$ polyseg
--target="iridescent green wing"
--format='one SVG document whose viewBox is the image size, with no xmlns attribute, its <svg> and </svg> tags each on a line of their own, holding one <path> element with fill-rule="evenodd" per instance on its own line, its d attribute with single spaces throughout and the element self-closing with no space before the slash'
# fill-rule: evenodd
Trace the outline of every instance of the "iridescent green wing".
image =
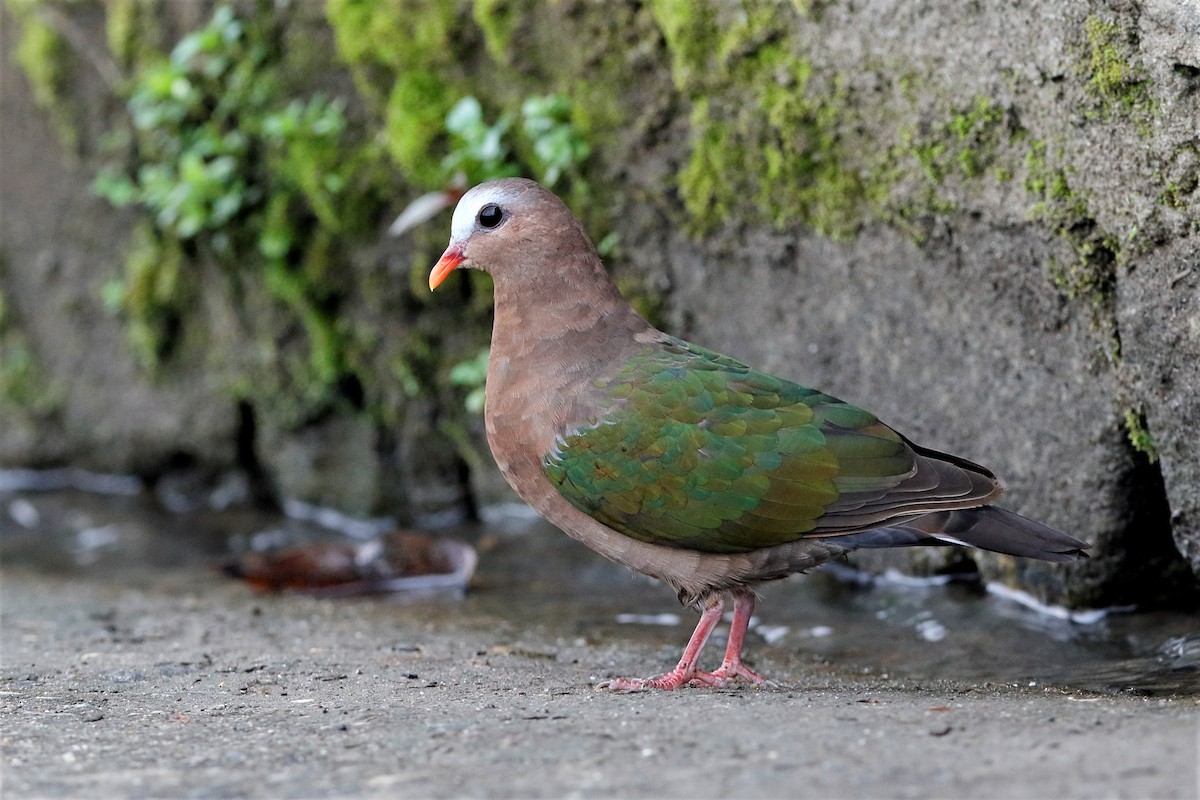
<svg viewBox="0 0 1200 800">
<path fill-rule="evenodd" d="M 677 340 L 631 359 L 613 379 L 595 385 L 606 409 L 590 424 L 564 434 L 542 460 L 546 476 L 572 505 L 612 528 L 638 540 L 714 553 L 737 553 L 793 541 L 813 531 L 831 506 L 855 506 L 854 498 L 876 499 L 914 473 L 913 454 L 901 438 L 869 413 L 831 397 L 751 369 L 737 361 Z"/>
</svg>

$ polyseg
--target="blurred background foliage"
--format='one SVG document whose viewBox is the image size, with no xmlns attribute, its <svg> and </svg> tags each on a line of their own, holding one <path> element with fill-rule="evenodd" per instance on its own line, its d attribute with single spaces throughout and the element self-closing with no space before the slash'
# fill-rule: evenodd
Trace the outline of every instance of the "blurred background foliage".
<svg viewBox="0 0 1200 800">
<path fill-rule="evenodd" d="M 478 338 L 449 353 L 425 331 L 413 329 L 379 367 L 378 329 L 340 312 L 364 290 L 355 255 L 377 243 L 388 216 L 421 191 L 449 190 L 503 175 L 531 176 L 565 194 L 584 217 L 592 205 L 585 173 L 594 121 L 564 94 L 537 77 L 483 95 L 466 66 L 481 58 L 504 64 L 514 11 L 507 3 L 331 0 L 326 4 L 257 1 L 215 5 L 188 30 L 167 31 L 158 0 L 115 0 L 104 5 L 109 52 L 100 56 L 120 107 L 114 115 L 93 191 L 113 204 L 138 212 L 124 269 L 106 284 L 102 302 L 125 321 L 133 351 L 149 373 L 170 369 L 191 338 L 202 338 L 188 323 L 203 316 L 201 282 L 218 277 L 248 336 L 258 341 L 258 355 L 223 365 L 223 379 L 234 394 L 257 404 L 272 404 L 285 426 L 299 426 L 337 407 L 386 420 L 396 398 L 441 391 L 472 396 L 458 404 L 478 413 L 486 344 Z M 65 146 L 75 147 L 65 86 L 71 69 L 70 21 L 56 0 L 5 0 L 22 26 L 16 56 L 34 86 L 38 104 L 52 111 Z M 377 310 L 424 306 L 424 276 L 446 233 L 432 225 L 414 232 L 398 305 L 380 297 Z M 485 332 L 489 308 L 484 276 L 468 279 L 465 328 Z M 329 66 L 330 49 L 335 49 L 347 81 Z M 574 83 L 568 72 L 558 89 Z"/>
<path fill-rule="evenodd" d="M 455 275 L 433 299 L 425 277 L 447 242 L 448 212 L 465 187 L 497 176 L 525 175 L 550 186 L 573 206 L 639 309 L 652 316 L 659 305 L 645 278 L 620 274 L 618 242 L 609 218 L 614 199 L 601 193 L 594 152 L 627 133 L 623 94 L 635 87 L 641 47 L 622 51 L 614 42 L 657 42 L 649 12 L 622 4 L 604 10 L 510 0 L 210 0 L 182 5 L 165 0 L 1 0 L 13 26 L 13 54 L 68 158 L 91 177 L 91 192 L 118 210 L 129 233 L 119 265 L 106 258 L 93 267 L 110 273 L 92 291 L 97 309 L 121 325 L 129 357 L 148 387 L 202 387 L 239 410 L 237 460 L 264 458 L 266 476 L 296 473 L 286 458 L 317 465 L 331 448 L 345 447 L 348 461 L 419 483 L 412 468 L 461 484 L 469 465 L 486 466 L 481 419 L 491 313 L 490 278 L 473 270 Z M 61 394 L 43 372 L 18 325 L 0 327 L 0 388 L 27 414 L 52 413 Z M 390 237 L 388 225 L 402 210 L 427 200 L 423 223 Z M 380 489 L 348 504 L 363 511 L 411 501 Z M 308 485 L 281 478 L 268 492 L 308 496 Z M 583 44 L 557 50 L 531 48 L 528 42 L 567 39 Z M 351 439 L 322 440 L 341 424 L 357 431 Z M 431 448 L 440 454 L 417 469 L 404 465 Z"/>
</svg>

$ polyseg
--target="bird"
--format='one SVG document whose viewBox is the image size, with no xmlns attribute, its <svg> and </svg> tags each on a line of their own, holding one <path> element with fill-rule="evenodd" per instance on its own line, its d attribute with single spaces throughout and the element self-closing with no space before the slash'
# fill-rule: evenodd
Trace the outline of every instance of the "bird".
<svg viewBox="0 0 1200 800">
<path fill-rule="evenodd" d="M 1054 562 L 1070 562 L 1086 556 L 1084 542 L 992 504 L 1004 490 L 994 473 L 964 458 L 918 446 L 866 410 L 659 330 L 634 310 L 616 287 L 582 225 L 556 194 L 529 179 L 503 178 L 478 184 L 461 196 L 452 215 L 450 243 L 428 276 L 431 292 L 455 269 L 474 268 L 492 275 L 494 318 L 485 389 L 485 428 L 489 447 L 505 480 L 526 503 L 572 538 L 619 564 L 667 583 L 701 617 L 674 669 L 649 678 L 613 678 L 596 687 L 617 691 L 770 684 L 742 660 L 758 585 L 801 572 L 860 548 L 959 545 Z M 730 602 L 732 614 L 724 656 L 715 670 L 699 669 L 701 652 Z"/>
</svg>

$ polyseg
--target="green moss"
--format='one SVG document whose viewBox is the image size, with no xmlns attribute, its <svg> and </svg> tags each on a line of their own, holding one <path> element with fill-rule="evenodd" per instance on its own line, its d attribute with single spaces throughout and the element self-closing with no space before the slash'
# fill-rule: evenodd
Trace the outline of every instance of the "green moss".
<svg viewBox="0 0 1200 800">
<path fill-rule="evenodd" d="M 1031 214 L 1037 218 L 1054 220 L 1063 223 L 1071 223 L 1087 215 L 1087 201 L 1073 191 L 1068 180 L 1068 168 L 1063 166 L 1050 166 L 1048 159 L 1048 149 L 1045 142 L 1035 140 L 1031 143 L 1025 159 L 1026 176 L 1024 186 L 1037 200 Z"/>
<path fill-rule="evenodd" d="M 142 23 L 138 13 L 141 5 L 135 0 L 111 0 L 106 7 L 105 24 L 106 39 L 109 51 L 117 62 L 128 68 L 134 61 L 135 46 Z"/>
<path fill-rule="evenodd" d="M 1012 180 L 1011 144 L 1025 135 L 1009 112 L 986 95 L 973 98 L 962 107 L 917 113 L 922 119 L 942 118 L 903 129 L 898 143 L 885 148 L 864 133 L 843 76 L 821 72 L 798 50 L 809 10 L 767 1 L 730 6 L 712 2 L 686 3 L 663 0 L 649 4 L 670 53 L 674 85 L 690 102 L 690 155 L 678 174 L 680 194 L 697 230 L 707 231 L 729 219 L 782 226 L 804 224 L 833 239 L 853 236 L 868 217 L 876 217 L 897 225 L 919 240 L 928 217 L 955 211 L 965 182 L 983 179 Z M 902 96 L 915 108 L 921 96 L 916 75 L 901 73 L 897 79 Z"/>
<path fill-rule="evenodd" d="M 161 37 L 160 23 L 161 15 L 160 0 L 108 0 L 105 4 L 105 30 L 109 51 L 116 63 L 127 73 L 141 61 L 157 53 L 157 43 Z"/>
<path fill-rule="evenodd" d="M 1194 142 L 1184 142 L 1174 148 L 1169 158 L 1163 160 L 1159 169 L 1155 173 L 1155 177 L 1161 188 L 1157 200 L 1162 206 L 1176 211 L 1187 212 L 1194 206 L 1199 206 L 1197 192 L 1200 187 L 1200 145 Z M 1200 230 L 1200 213 L 1193 215 L 1192 230 Z"/>
<path fill-rule="evenodd" d="M 1051 153 L 1045 142 L 1032 141 L 1025 159 L 1025 189 L 1036 199 L 1028 213 L 1030 219 L 1045 224 L 1053 233 L 1069 242 L 1076 257 L 1069 263 L 1051 263 L 1050 274 L 1052 282 L 1070 297 L 1086 299 L 1107 315 L 1115 302 L 1117 263 L 1120 247 L 1118 238 L 1102 229 L 1090 213 L 1087 198 L 1071 186 L 1068 166 L 1054 163 L 1061 161 L 1061 153 Z"/>
<path fill-rule="evenodd" d="M 986 96 L 977 96 L 967 106 L 952 111 L 943 123 L 919 128 L 910 128 L 902 132 L 901 146 L 891 152 L 894 157 L 910 156 L 915 159 L 930 182 L 940 184 L 953 175 L 971 179 L 981 177 L 994 158 L 996 149 L 1004 134 L 1004 111 Z"/>
<path fill-rule="evenodd" d="M 382 109 L 386 147 L 407 181 L 427 189 L 437 188 L 444 179 L 436 153 L 443 135 L 445 115 L 464 92 L 456 88 L 461 80 L 462 25 L 456 0 L 387 0 L 383 2 L 364 2 L 360 0 L 329 0 L 325 10 L 343 61 L 349 65 L 360 92 Z"/>
<path fill-rule="evenodd" d="M 691 101 L 691 152 L 679 175 L 680 192 L 698 230 L 710 229 L 731 217 L 777 225 L 806 224 L 825 235 L 841 239 L 853 235 L 861 224 L 864 188 L 857 172 L 847 165 L 838 128 L 847 106 L 847 91 L 836 75 L 817 80 L 810 62 L 792 51 L 791 29 L 804 21 L 796 9 L 768 1 L 746 3 L 737 14 L 721 4 L 659 1 L 650 6 L 670 53 L 675 87 Z"/>
<path fill-rule="evenodd" d="M 674 83 L 679 92 L 687 92 L 696 81 L 697 74 L 716 52 L 720 42 L 719 29 L 715 6 L 706 2 L 689 2 L 678 0 L 653 0 L 650 5 L 653 16 L 664 38 L 672 59 L 671 66 Z"/>
<path fill-rule="evenodd" d="M 708 98 L 700 97 L 693 102 L 690 119 L 692 134 L 692 152 L 686 165 L 679 174 L 680 189 L 689 211 L 704 223 L 711 224 L 729 214 L 731 201 L 737 195 L 730 191 L 725 173 L 726 162 L 736 162 L 744 160 L 743 148 L 728 127 L 715 123 L 711 118 Z"/>
<path fill-rule="evenodd" d="M 182 247 L 177 238 L 163 234 L 147 221 L 143 221 L 135 230 L 126 259 L 123 278 L 109 284 L 106 288 L 104 301 L 110 311 L 124 316 L 128 324 L 130 343 L 142 366 L 152 371 L 173 352 L 176 341 L 174 335 L 184 314 L 191 304 L 194 287 L 190 283 Z"/>
<path fill-rule="evenodd" d="M 1149 135 L 1148 119 L 1158 107 L 1149 90 L 1151 83 L 1141 70 L 1130 63 L 1135 43 L 1119 23 L 1092 15 L 1084 21 L 1084 33 L 1086 58 L 1085 73 L 1089 90 L 1099 101 L 1105 116 L 1120 112 L 1134 117 L 1143 133 Z"/>
<path fill-rule="evenodd" d="M 38 417 L 48 417 L 61 407 L 63 398 L 61 389 L 46 379 L 2 291 L 0 291 L 0 404 L 12 406 Z"/>
<path fill-rule="evenodd" d="M 29 81 L 36 105 L 49 116 L 57 137 L 68 150 L 77 150 L 79 142 L 79 132 L 68 99 L 68 87 L 74 68 L 72 53 L 66 42 L 41 12 L 42 0 L 5 0 L 8 10 L 19 23 L 20 29 L 13 56 Z"/>
<path fill-rule="evenodd" d="M 921 93 L 916 91 L 917 78 L 902 74 L 898 79 L 901 94 L 921 121 L 901 129 L 898 143 L 880 150 L 881 154 L 868 174 L 868 194 L 874 215 L 902 229 L 919 243 L 927 236 L 928 222 L 932 217 L 955 212 L 968 183 L 989 178 L 1000 182 L 1012 179 L 1012 168 L 1005 159 L 1012 143 L 1024 136 L 1024 131 L 1011 123 L 1008 111 L 986 96 L 977 96 L 961 107 L 924 111 L 916 107 Z"/>
<path fill-rule="evenodd" d="M 488 52 L 498 63 L 508 65 L 511 61 L 509 50 L 510 41 L 521 19 L 520 10 L 514 0 L 474 0 L 472 7 L 473 19 L 482 31 Z"/>
<path fill-rule="evenodd" d="M 970 108 L 953 116 L 948 124 L 948 129 L 959 146 L 955 157 L 958 167 L 966 178 L 978 178 L 989 163 L 994 152 L 1004 116 L 1003 111 L 988 98 L 980 96 L 976 98 Z"/>
<path fill-rule="evenodd" d="M 830 0 L 792 0 L 792 4 L 798 14 L 808 18 L 819 19 L 825 8 L 830 4 Z"/>
<path fill-rule="evenodd" d="M 64 40 L 38 12 L 40 4 L 34 0 L 7 0 L 8 9 L 21 24 L 20 34 L 14 53 L 15 60 L 23 69 L 31 84 L 35 100 L 41 108 L 51 108 L 61 101 L 67 78 L 63 63 L 69 51 Z"/>
<path fill-rule="evenodd" d="M 1138 409 L 1127 409 L 1124 415 L 1127 436 L 1130 443 L 1136 451 L 1146 456 L 1150 463 L 1155 463 L 1158 459 L 1158 448 L 1146 425 L 1145 415 Z"/>
<path fill-rule="evenodd" d="M 1179 210 L 1186 208 L 1187 204 L 1186 198 L 1195 191 L 1197 185 L 1194 178 L 1184 182 L 1169 181 L 1165 184 L 1159 200 L 1162 204 L 1170 208 Z"/>
<path fill-rule="evenodd" d="M 432 71 L 414 69 L 398 75 L 394 89 L 389 96 L 386 108 L 385 134 L 388 150 L 407 181 L 427 189 L 434 189 L 445 179 L 438 160 L 429 156 L 438 149 L 435 142 L 442 136 L 444 118 L 450 107 L 449 100 L 453 99 L 454 93 L 448 91 L 440 77 Z"/>
</svg>

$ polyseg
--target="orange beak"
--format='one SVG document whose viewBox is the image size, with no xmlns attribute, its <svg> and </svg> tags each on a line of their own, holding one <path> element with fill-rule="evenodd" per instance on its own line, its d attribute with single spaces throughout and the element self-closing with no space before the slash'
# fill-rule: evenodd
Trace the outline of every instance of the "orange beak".
<svg viewBox="0 0 1200 800">
<path fill-rule="evenodd" d="M 431 272 L 429 278 L 429 286 L 431 291 L 435 290 L 453 270 L 459 266 L 465 258 L 461 245 L 451 245 L 443 254 Z"/>
</svg>

